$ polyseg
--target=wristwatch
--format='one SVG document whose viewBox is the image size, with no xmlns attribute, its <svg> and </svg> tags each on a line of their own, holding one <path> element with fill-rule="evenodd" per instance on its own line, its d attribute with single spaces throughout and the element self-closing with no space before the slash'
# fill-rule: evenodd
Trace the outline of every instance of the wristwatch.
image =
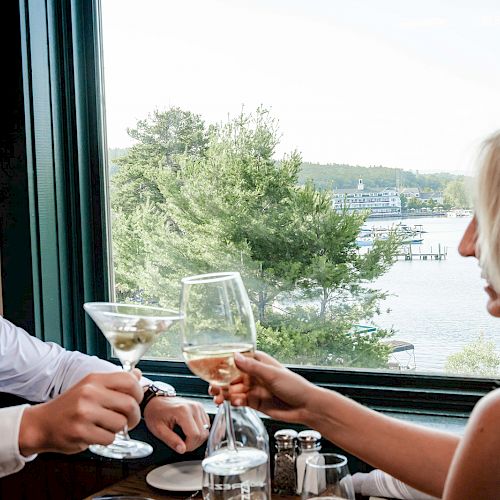
<svg viewBox="0 0 500 500">
<path fill-rule="evenodd" d="M 176 392 L 174 387 L 167 383 L 159 381 L 155 381 L 146 387 L 143 398 L 140 404 L 141 415 L 144 416 L 144 411 L 148 403 L 155 397 L 176 397 Z"/>
</svg>

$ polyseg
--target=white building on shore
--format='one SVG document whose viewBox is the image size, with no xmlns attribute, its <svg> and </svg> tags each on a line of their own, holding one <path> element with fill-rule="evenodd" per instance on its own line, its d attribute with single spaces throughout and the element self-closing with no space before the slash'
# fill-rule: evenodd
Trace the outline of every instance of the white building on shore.
<svg viewBox="0 0 500 500">
<path fill-rule="evenodd" d="M 338 189 L 333 191 L 333 198 L 332 203 L 335 210 L 340 211 L 346 207 L 350 211 L 370 211 L 370 215 L 374 217 L 393 216 L 401 215 L 401 201 L 398 192 L 396 188 L 389 188 L 379 191 L 365 191 L 362 179 L 359 179 L 357 189 Z"/>
</svg>

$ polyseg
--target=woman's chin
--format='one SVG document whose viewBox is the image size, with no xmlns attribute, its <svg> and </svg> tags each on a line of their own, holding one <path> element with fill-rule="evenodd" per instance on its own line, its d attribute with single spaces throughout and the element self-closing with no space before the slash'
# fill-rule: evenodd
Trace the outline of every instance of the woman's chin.
<svg viewBox="0 0 500 500">
<path fill-rule="evenodd" d="M 488 285 L 485 289 L 489 297 L 487 305 L 487 309 L 490 315 L 496 317 L 500 317 L 500 296 L 492 287 Z"/>
</svg>

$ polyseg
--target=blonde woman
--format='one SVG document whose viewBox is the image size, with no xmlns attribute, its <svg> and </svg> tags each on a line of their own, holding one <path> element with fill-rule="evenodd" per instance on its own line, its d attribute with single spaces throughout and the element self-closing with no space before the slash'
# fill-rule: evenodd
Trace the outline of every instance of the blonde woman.
<svg viewBox="0 0 500 500">
<path fill-rule="evenodd" d="M 238 356 L 237 364 L 241 371 L 251 376 L 229 388 L 229 397 L 234 405 L 248 405 L 277 419 L 304 424 L 318 430 L 327 438 L 349 452 L 419 490 L 447 500 L 475 500 L 500 499 L 500 389 L 492 391 L 475 406 L 462 437 L 435 430 L 420 427 L 394 419 L 364 407 L 338 393 L 317 387 L 287 369 L 265 353 L 257 353 L 255 359 Z M 488 295 L 487 310 L 492 315 L 500 318 L 500 132 L 485 142 L 480 170 L 478 174 L 475 217 L 467 227 L 459 246 L 461 256 L 477 258 L 488 284 L 485 289 Z M 224 396 L 212 387 L 216 402 L 221 402 Z"/>
</svg>

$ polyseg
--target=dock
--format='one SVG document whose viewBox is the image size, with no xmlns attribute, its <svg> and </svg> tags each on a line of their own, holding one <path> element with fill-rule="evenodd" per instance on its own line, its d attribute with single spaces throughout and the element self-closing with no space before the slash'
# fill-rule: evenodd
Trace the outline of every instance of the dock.
<svg viewBox="0 0 500 500">
<path fill-rule="evenodd" d="M 399 260 L 399 258 L 406 261 L 419 260 L 436 260 L 438 261 L 445 260 L 447 256 L 447 247 L 438 244 L 437 251 L 433 251 L 432 245 L 430 248 L 430 251 L 423 251 L 419 246 L 418 251 L 412 248 L 412 245 L 406 245 L 402 246 L 401 251 L 397 256 Z"/>
</svg>

